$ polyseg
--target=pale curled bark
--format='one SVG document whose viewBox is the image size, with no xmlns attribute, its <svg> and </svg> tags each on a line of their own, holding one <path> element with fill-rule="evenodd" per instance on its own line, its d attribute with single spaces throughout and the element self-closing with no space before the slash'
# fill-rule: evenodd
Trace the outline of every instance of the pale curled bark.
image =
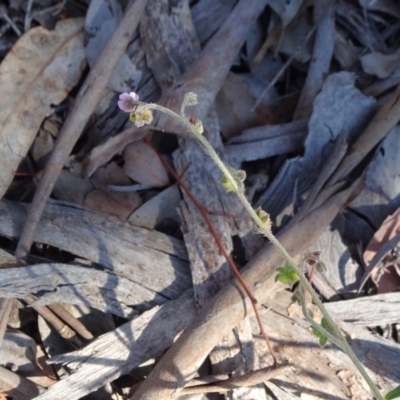
<svg viewBox="0 0 400 400">
<path fill-rule="evenodd" d="M 195 318 L 187 329 L 174 344 L 155 368 L 144 383 L 131 399 L 152 400 L 174 397 L 187 381 L 191 379 L 205 358 L 219 340 L 245 317 L 251 313 L 251 304 L 236 281 L 233 282 L 213 298 L 201 314 Z M 295 255 L 312 245 L 335 216 L 348 197 L 351 189 L 338 194 L 326 202 L 326 204 L 313 212 L 306 218 L 299 222 L 290 224 L 277 236 L 290 255 Z M 274 282 L 274 274 L 276 266 L 283 262 L 283 258 L 277 250 L 268 244 L 261 250 L 247 266 L 243 272 L 243 277 L 250 288 L 254 289 L 254 294 L 259 302 L 263 302 L 283 286 Z"/>
</svg>

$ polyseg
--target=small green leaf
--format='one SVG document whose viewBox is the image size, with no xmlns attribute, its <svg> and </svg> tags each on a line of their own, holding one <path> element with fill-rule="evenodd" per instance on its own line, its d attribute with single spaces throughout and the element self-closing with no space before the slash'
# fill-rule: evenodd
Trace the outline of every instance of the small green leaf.
<svg viewBox="0 0 400 400">
<path fill-rule="evenodd" d="M 275 282 L 279 281 L 284 284 L 288 284 L 291 285 L 298 281 L 299 279 L 298 275 L 295 269 L 294 269 L 287 261 L 283 267 L 281 267 L 277 268 L 278 273 L 275 277 Z"/>
<path fill-rule="evenodd" d="M 292 303 L 299 303 L 297 304 L 301 305 L 301 300 L 300 296 L 296 293 L 294 293 L 291 298 Z"/>
<path fill-rule="evenodd" d="M 327 343 L 328 339 L 327 337 L 312 327 L 312 331 L 313 335 L 319 338 L 319 343 L 321 347 L 322 347 Z M 333 334 L 334 334 L 334 330 L 325 317 L 324 316 L 321 320 L 321 327 L 322 327 L 329 332 Z"/>
<path fill-rule="evenodd" d="M 327 342 L 328 342 L 328 338 L 326 336 L 322 335 L 321 335 L 319 339 L 319 343 L 321 347 L 324 347 Z"/>
<path fill-rule="evenodd" d="M 318 272 L 322 273 L 326 271 L 327 269 L 325 264 L 321 261 L 318 264 L 317 262 L 316 268 Z"/>
<path fill-rule="evenodd" d="M 312 329 L 312 334 L 318 338 L 319 339 L 319 343 L 322 348 L 327 342 L 328 340 L 328 338 L 322 334 L 314 328 L 312 326 L 311 331 Z"/>
<path fill-rule="evenodd" d="M 334 330 L 325 317 L 324 316 L 321 320 L 321 325 L 324 329 L 333 334 L 334 334 Z"/>
<path fill-rule="evenodd" d="M 400 386 L 399 386 L 393 390 L 389 392 L 385 395 L 385 400 L 390 400 L 395 399 L 400 397 Z"/>
</svg>

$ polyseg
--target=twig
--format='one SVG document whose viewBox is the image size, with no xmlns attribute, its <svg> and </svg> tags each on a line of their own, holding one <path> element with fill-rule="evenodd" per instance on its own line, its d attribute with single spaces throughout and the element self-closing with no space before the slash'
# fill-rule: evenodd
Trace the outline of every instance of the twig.
<svg viewBox="0 0 400 400">
<path fill-rule="evenodd" d="M 8 15 L 6 11 L 5 6 L 1 5 L 0 6 L 0 15 L 10 26 L 13 29 L 17 36 L 21 36 L 22 34 L 22 33 L 16 25 Z"/>
<path fill-rule="evenodd" d="M 59 14 L 65 6 L 67 0 L 62 0 L 62 2 L 53 6 L 40 10 L 36 11 L 33 13 L 32 14 L 32 18 L 34 18 L 38 16 L 44 15 L 48 13 L 52 13 L 53 16 L 55 16 Z"/>
<path fill-rule="evenodd" d="M 321 89 L 326 76 L 328 74 L 334 49 L 335 17 L 334 6 L 335 0 L 317 0 L 314 7 L 314 23 L 318 28 L 316 34 L 313 51 L 305 83 L 302 90 L 294 115 L 293 119 L 296 120 L 309 116 L 312 112 L 314 100 L 318 93 Z"/>
<path fill-rule="evenodd" d="M 84 325 L 71 314 L 62 306 L 59 304 L 56 303 L 46 306 L 51 310 L 57 315 L 72 328 L 82 337 L 87 340 L 93 340 L 93 335 L 88 331 Z"/>
<path fill-rule="evenodd" d="M 267 367 L 256 371 L 252 371 L 243 375 L 239 377 L 233 378 L 227 380 L 214 383 L 198 385 L 194 386 L 187 386 L 183 388 L 180 394 L 208 393 L 218 392 L 222 392 L 231 390 L 243 387 L 253 386 L 265 381 L 267 381 L 273 378 L 277 375 L 283 372 L 283 370 L 289 367 L 289 364 L 283 364 L 276 367 Z"/>
<path fill-rule="evenodd" d="M 48 322 L 52 325 L 63 338 L 67 340 L 78 348 L 83 347 L 83 343 L 81 340 L 71 328 L 62 321 L 52 312 L 45 306 L 31 306 L 36 311 Z M 37 299 L 33 296 L 28 297 L 23 300 L 29 304 L 34 303 Z"/>
<path fill-rule="evenodd" d="M 269 84 L 264 90 L 258 98 L 250 111 L 254 112 L 257 107 L 261 102 L 263 98 L 266 94 L 276 83 L 283 74 L 291 64 L 302 48 L 308 41 L 312 36 L 316 30 L 317 29 L 317 25 L 315 25 L 306 36 L 304 42 L 297 46 L 295 50 L 289 57 L 285 63 L 278 72 Z"/>
<path fill-rule="evenodd" d="M 32 13 L 32 8 L 33 0 L 28 0 L 27 7 L 25 15 L 24 24 L 24 32 L 26 32 L 30 29 L 30 25 L 32 18 L 31 11 Z"/>
<path fill-rule="evenodd" d="M 339 166 L 333 177 L 329 180 L 328 185 L 330 186 L 344 179 L 387 134 L 400 120 L 400 84 L 393 93 L 389 97 L 385 103 L 377 112 L 360 137 L 350 148 L 348 154 Z"/>
</svg>

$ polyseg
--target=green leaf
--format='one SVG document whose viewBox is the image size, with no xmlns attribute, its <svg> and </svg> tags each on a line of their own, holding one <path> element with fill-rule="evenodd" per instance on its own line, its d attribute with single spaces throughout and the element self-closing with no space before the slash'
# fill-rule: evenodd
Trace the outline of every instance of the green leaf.
<svg viewBox="0 0 400 400">
<path fill-rule="evenodd" d="M 291 298 L 291 302 L 294 303 L 296 303 L 300 305 L 301 305 L 301 298 L 299 294 L 295 293 L 294 292 Z"/>
<path fill-rule="evenodd" d="M 334 330 L 325 317 L 324 316 L 321 320 L 321 325 L 324 329 L 333 334 L 334 334 Z"/>
<path fill-rule="evenodd" d="M 328 340 L 328 338 L 318 331 L 313 327 L 310 329 L 312 330 L 312 334 L 318 338 L 319 339 L 319 343 L 321 347 L 324 347 Z"/>
<path fill-rule="evenodd" d="M 319 338 L 319 343 L 322 348 L 328 341 L 328 338 L 324 335 L 312 327 L 312 331 L 313 335 Z M 321 327 L 333 334 L 334 334 L 334 330 L 325 317 L 324 316 L 321 320 Z"/>
<path fill-rule="evenodd" d="M 400 397 L 400 386 L 399 386 L 393 390 L 389 392 L 385 395 L 385 400 L 390 400 L 395 399 Z"/>
<path fill-rule="evenodd" d="M 328 338 L 326 336 L 322 335 L 321 336 L 319 339 L 319 343 L 321 347 L 324 347 L 327 342 L 328 342 Z"/>
<path fill-rule="evenodd" d="M 299 279 L 298 275 L 295 269 L 294 269 L 287 261 L 283 267 L 281 267 L 277 268 L 278 273 L 275 277 L 275 282 L 279 281 L 284 284 L 288 284 L 291 285 L 298 281 Z"/>
</svg>

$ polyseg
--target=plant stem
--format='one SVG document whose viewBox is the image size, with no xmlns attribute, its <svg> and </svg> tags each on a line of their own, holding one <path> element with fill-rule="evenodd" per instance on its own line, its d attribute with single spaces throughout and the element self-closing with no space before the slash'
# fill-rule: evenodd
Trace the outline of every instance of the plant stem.
<svg viewBox="0 0 400 400">
<path fill-rule="evenodd" d="M 211 145 L 203 135 L 197 132 L 193 124 L 180 115 L 168 109 L 153 103 L 150 104 L 138 103 L 143 105 L 147 108 L 157 110 L 181 122 L 192 134 L 201 145 L 205 151 L 212 159 L 227 179 L 249 215 L 260 231 L 278 250 L 287 261 L 291 267 L 295 269 L 299 277 L 301 287 L 309 292 L 314 302 L 321 312 L 333 330 L 333 334 L 324 329 L 312 319 L 304 305 L 303 313 L 314 328 L 334 343 L 347 354 L 361 374 L 378 400 L 384 400 L 384 398 L 362 365 L 342 334 L 339 328 L 333 320 L 323 305 L 318 295 L 314 290 L 301 269 L 276 238 L 273 234 L 270 228 L 266 226 L 245 196 L 244 192 L 231 172 L 225 165 Z M 305 303 L 304 297 L 301 303 Z"/>
</svg>

